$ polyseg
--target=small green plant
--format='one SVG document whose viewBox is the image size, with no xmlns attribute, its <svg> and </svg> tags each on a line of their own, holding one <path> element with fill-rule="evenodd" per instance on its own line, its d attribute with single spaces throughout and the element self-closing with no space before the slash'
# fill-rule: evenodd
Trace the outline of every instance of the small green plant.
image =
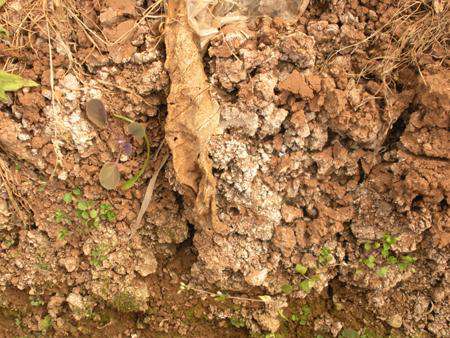
<svg viewBox="0 0 450 338">
<path fill-rule="evenodd" d="M 372 270 L 376 268 L 376 254 L 379 253 L 386 263 L 392 266 L 397 266 L 400 271 L 404 271 L 413 264 L 415 263 L 416 259 L 408 255 L 397 257 L 391 252 L 391 247 L 398 242 L 398 238 L 386 233 L 383 237 L 382 244 L 378 242 L 371 243 L 369 242 L 364 243 L 364 250 L 367 254 L 367 252 L 373 253 L 367 257 L 362 259 L 361 262 L 362 263 Z M 388 273 L 389 267 L 385 265 L 379 268 L 376 273 L 380 277 L 384 278 Z M 380 251 L 376 250 L 380 248 L 382 249 Z"/>
<path fill-rule="evenodd" d="M 305 275 L 307 273 L 308 269 L 307 267 L 301 264 L 296 264 L 295 269 L 296 272 L 302 275 Z"/>
<path fill-rule="evenodd" d="M 387 258 L 390 254 L 390 250 L 392 246 L 393 245 L 397 242 L 397 238 L 394 237 L 388 234 L 385 234 L 383 238 L 383 244 L 381 252 L 381 254 L 383 258 Z"/>
<path fill-rule="evenodd" d="M 319 264 L 322 265 L 326 265 L 330 262 L 332 261 L 333 257 L 331 254 L 331 250 L 327 247 L 323 247 L 320 252 L 318 259 Z"/>
<path fill-rule="evenodd" d="M 68 235 L 69 231 L 66 227 L 63 227 L 58 233 L 58 239 L 62 241 L 65 240 L 66 236 Z"/>
<path fill-rule="evenodd" d="M 66 217 L 65 213 L 61 210 L 59 209 L 55 211 L 54 216 L 54 220 L 58 223 L 62 223 Z"/>
<path fill-rule="evenodd" d="M 408 267 L 416 262 L 416 258 L 413 257 L 408 255 L 407 255 L 400 257 L 400 261 L 398 264 L 399 269 L 402 271 L 403 271 L 409 268 Z"/>
<path fill-rule="evenodd" d="M 103 221 L 114 222 L 116 219 L 116 214 L 111 205 L 104 203 L 98 205 L 98 202 L 91 200 L 84 199 L 83 194 L 80 188 L 76 188 L 69 192 L 65 193 L 62 197 L 63 202 L 66 204 L 68 210 L 67 213 L 59 209 L 55 212 L 54 219 L 58 223 L 72 224 L 72 219 L 78 219 L 78 222 L 86 226 L 89 226 L 93 228 L 98 229 Z M 59 239 L 63 239 L 68 232 L 68 230 L 62 230 L 58 236 Z"/>
<path fill-rule="evenodd" d="M 320 278 L 316 275 L 308 279 L 306 279 L 301 282 L 300 282 L 299 286 L 302 291 L 306 293 L 309 293 L 315 285 L 316 283 L 319 279 Z"/>
<path fill-rule="evenodd" d="M 139 142 L 144 141 L 146 149 L 146 156 L 143 164 L 139 171 L 132 177 L 123 183 L 121 187 L 122 190 L 128 190 L 136 183 L 145 171 L 150 161 L 150 144 L 144 125 L 134 121 L 127 117 L 117 114 L 112 115 L 118 119 L 127 122 L 128 124 L 127 130 L 129 135 L 131 135 Z M 121 179 L 118 163 L 121 153 L 131 153 L 132 145 L 128 142 L 124 140 L 118 142 L 119 153 L 115 162 L 108 162 L 103 165 L 99 173 L 99 179 L 100 183 L 105 189 L 110 190 L 116 189 L 119 186 Z M 106 127 L 108 123 L 108 115 L 102 101 L 96 99 L 92 99 L 86 103 L 86 116 L 93 124 L 102 129 Z"/>
<path fill-rule="evenodd" d="M 127 313 L 130 312 L 134 312 L 139 310 L 139 308 L 134 297 L 130 293 L 125 291 L 126 292 L 120 292 L 113 297 L 112 303 L 115 308 L 121 312 Z"/>
<path fill-rule="evenodd" d="M 245 325 L 245 321 L 242 318 L 232 317 L 231 316 L 230 321 L 231 325 L 237 328 L 243 328 L 247 325 Z"/>
<path fill-rule="evenodd" d="M 306 304 L 302 306 L 299 312 L 299 314 L 295 313 L 294 312 L 291 316 L 291 319 L 293 322 L 297 322 L 298 324 L 303 326 L 306 325 L 309 319 L 311 312 L 311 308 Z"/>
<path fill-rule="evenodd" d="M 384 266 L 379 269 L 378 268 L 377 274 L 379 277 L 384 278 L 386 277 L 389 271 L 389 267 L 385 266 Z"/>
<path fill-rule="evenodd" d="M 112 206 L 104 203 L 100 205 L 100 217 L 102 220 L 106 220 L 110 222 L 112 222 L 116 220 L 116 213 L 112 210 Z"/>
<path fill-rule="evenodd" d="M 102 266 L 104 259 L 105 261 L 107 257 L 106 255 L 108 250 L 106 246 L 107 245 L 99 244 L 91 251 L 91 255 L 90 262 L 93 266 L 98 267 Z"/>
<path fill-rule="evenodd" d="M 362 260 L 362 263 L 366 265 L 369 269 L 374 269 L 375 267 L 375 263 L 376 259 L 374 255 L 370 255 L 370 256 Z"/>
<path fill-rule="evenodd" d="M 283 286 L 282 284 L 281 290 L 284 294 L 288 295 L 292 293 L 293 291 L 293 286 L 289 284 L 284 284 Z"/>
<path fill-rule="evenodd" d="M 45 305 L 44 301 L 39 298 L 35 298 L 30 300 L 30 305 L 34 307 L 37 307 Z"/>
<path fill-rule="evenodd" d="M 67 204 L 71 203 L 72 201 L 72 194 L 70 193 L 65 193 L 63 197 L 63 201 Z"/>
<path fill-rule="evenodd" d="M 46 315 L 39 323 L 39 329 L 44 333 L 45 333 L 52 328 L 52 318 L 49 316 L 51 315 Z"/>
</svg>

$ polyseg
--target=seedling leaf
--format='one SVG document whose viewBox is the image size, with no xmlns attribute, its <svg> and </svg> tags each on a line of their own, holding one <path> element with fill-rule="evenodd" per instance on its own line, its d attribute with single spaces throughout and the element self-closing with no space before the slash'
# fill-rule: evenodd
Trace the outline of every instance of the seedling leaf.
<svg viewBox="0 0 450 338">
<path fill-rule="evenodd" d="M 6 0 L 0 0 L 0 9 L 6 2 Z"/>
<path fill-rule="evenodd" d="M 99 179 L 100 183 L 105 189 L 110 190 L 114 189 L 119 185 L 121 177 L 116 163 L 109 162 L 104 164 L 99 174 Z"/>
<path fill-rule="evenodd" d="M 66 203 L 70 203 L 72 200 L 72 194 L 70 193 L 65 193 L 63 197 L 64 202 Z"/>
<path fill-rule="evenodd" d="M 0 101 L 7 103 L 8 101 L 8 97 L 5 92 L 8 91 L 16 91 L 24 87 L 35 87 L 40 85 L 31 80 L 25 79 L 20 76 L 15 74 L 11 74 L 4 71 L 0 70 Z"/>
<path fill-rule="evenodd" d="M 283 286 L 282 284 L 281 290 L 284 294 L 288 295 L 292 293 L 293 289 L 293 286 L 289 284 L 284 284 Z"/>
<path fill-rule="evenodd" d="M 382 267 L 377 271 L 377 275 L 382 278 L 385 278 L 386 277 L 389 270 L 389 267 L 385 266 L 383 267 Z"/>
<path fill-rule="evenodd" d="M 81 200 L 77 202 L 77 210 L 83 211 L 87 210 L 89 206 L 87 201 L 83 200 Z"/>
<path fill-rule="evenodd" d="M 108 117 L 104 106 L 101 100 L 97 99 L 90 99 L 86 104 L 86 115 L 87 117 L 93 124 L 102 129 L 102 128 L 106 127 L 107 123 L 107 117 Z"/>
<path fill-rule="evenodd" d="M 316 283 L 316 280 L 314 279 L 307 279 L 303 281 L 302 281 L 299 286 L 300 286 L 301 290 L 305 292 L 305 293 L 309 293 Z"/>
<path fill-rule="evenodd" d="M 296 272 L 302 274 L 300 275 L 305 275 L 308 269 L 307 267 L 301 264 L 296 264 L 295 269 Z"/>
<path fill-rule="evenodd" d="M 140 140 L 144 138 L 145 134 L 145 129 L 144 127 L 141 123 L 133 122 L 128 125 L 128 133 L 134 136 L 135 138 Z"/>
</svg>

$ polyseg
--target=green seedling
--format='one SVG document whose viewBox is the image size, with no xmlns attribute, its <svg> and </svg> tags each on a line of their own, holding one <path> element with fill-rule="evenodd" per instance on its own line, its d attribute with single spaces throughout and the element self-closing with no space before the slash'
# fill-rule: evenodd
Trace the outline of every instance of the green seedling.
<svg viewBox="0 0 450 338">
<path fill-rule="evenodd" d="M 80 188 L 77 187 L 72 190 L 72 194 L 78 197 L 82 195 L 82 192 Z"/>
<path fill-rule="evenodd" d="M 370 252 L 372 249 L 372 244 L 370 242 L 366 242 L 365 244 L 364 242 L 364 251 L 366 252 Z"/>
<path fill-rule="evenodd" d="M 121 189 L 126 190 L 130 189 L 144 173 L 150 161 L 150 143 L 144 127 L 141 123 L 136 122 L 125 116 L 117 114 L 112 115 L 118 119 L 128 123 L 127 132 L 139 141 L 144 140 L 146 148 L 146 157 L 143 165 L 139 171 L 131 178 L 122 184 Z M 118 163 L 120 156 L 118 156 L 116 161 L 105 163 L 102 167 L 99 173 L 99 179 L 100 183 L 105 189 L 110 190 L 116 189 L 119 186 L 121 179 Z M 86 104 L 86 116 L 97 128 L 104 129 L 108 124 L 108 115 L 104 105 L 100 99 L 91 99 Z M 131 148 L 130 144 L 126 143 L 129 147 L 127 148 Z M 122 150 L 126 152 L 125 147 L 124 146 Z"/>
<path fill-rule="evenodd" d="M 284 284 L 281 288 L 281 290 L 284 294 L 288 295 L 292 293 L 293 289 L 293 286 L 289 284 Z"/>
<path fill-rule="evenodd" d="M 397 242 L 397 238 L 394 237 L 388 234 L 385 234 L 383 238 L 383 244 L 381 252 L 381 254 L 383 258 L 387 258 L 388 257 L 390 253 L 390 249 L 392 245 L 393 245 Z"/>
<path fill-rule="evenodd" d="M 54 220 L 58 223 L 62 223 L 66 217 L 66 216 L 63 211 L 62 212 L 59 208 L 57 211 L 56 209 L 54 216 Z"/>
<path fill-rule="evenodd" d="M 387 262 L 392 265 L 394 265 L 398 263 L 398 261 L 397 257 L 390 255 L 392 256 L 388 256 L 387 258 Z"/>
<path fill-rule="evenodd" d="M 44 301 L 39 298 L 35 298 L 37 299 L 33 299 L 30 301 L 30 305 L 34 307 L 37 307 L 45 305 Z"/>
<path fill-rule="evenodd" d="M 50 316 L 51 315 L 46 315 L 39 323 L 39 329 L 44 333 L 45 333 L 52 328 L 52 320 Z"/>
<path fill-rule="evenodd" d="M 80 211 L 84 211 L 88 210 L 89 206 L 89 205 L 88 201 L 84 200 L 79 200 L 81 201 L 78 201 L 76 205 L 76 209 Z"/>
<path fill-rule="evenodd" d="M 65 239 L 67 236 L 69 232 L 67 228 L 65 227 L 63 227 L 58 233 L 58 239 L 61 240 L 65 240 Z"/>
<path fill-rule="evenodd" d="M 398 264 L 399 269 L 402 271 L 404 271 L 408 269 L 408 267 L 416 262 L 416 258 L 412 257 L 408 255 L 404 256 L 403 255 L 400 259 L 400 261 Z"/>
<path fill-rule="evenodd" d="M 300 314 L 297 314 L 295 313 L 291 315 L 291 320 L 295 322 L 298 322 L 298 324 L 303 326 L 307 324 L 309 317 L 311 313 L 311 309 L 308 305 L 304 305 L 301 307 Z"/>
<path fill-rule="evenodd" d="M 329 248 L 325 247 L 323 247 L 320 252 L 318 259 L 319 264 L 322 265 L 327 265 L 333 258 L 331 254 L 331 250 Z"/>
<path fill-rule="evenodd" d="M 108 204 L 102 204 L 101 203 L 99 212 L 101 220 L 102 219 L 105 220 L 112 222 L 116 220 L 116 213 L 112 210 L 112 206 Z"/>
<path fill-rule="evenodd" d="M 389 267 L 385 266 L 383 267 L 382 267 L 377 271 L 377 275 L 382 278 L 385 278 L 387 275 L 389 271 Z"/>
<path fill-rule="evenodd" d="M 36 265 L 37 267 L 38 268 L 42 270 L 48 271 L 50 268 L 48 264 L 44 262 L 40 262 Z"/>
<path fill-rule="evenodd" d="M 306 293 L 309 293 L 315 285 L 319 278 L 318 276 L 313 276 L 312 278 L 304 280 L 299 284 L 301 290 Z"/>
<path fill-rule="evenodd" d="M 362 263 L 366 265 L 369 269 L 374 269 L 375 267 L 375 257 L 374 255 L 370 255 L 370 256 L 362 260 Z"/>
<path fill-rule="evenodd" d="M 107 256 L 106 257 L 107 252 L 107 248 L 105 245 L 99 244 L 92 250 L 91 255 L 90 262 L 93 266 L 98 267 L 100 267 L 103 263 L 104 260 L 106 260 Z"/>
<path fill-rule="evenodd" d="M 9 34 L 7 30 L 2 26 L 0 26 L 0 38 L 5 38 L 9 37 Z"/>
<path fill-rule="evenodd" d="M 73 197 L 71 193 L 65 193 L 63 197 L 63 201 L 67 204 L 71 203 L 73 199 Z"/>
<path fill-rule="evenodd" d="M 237 328 L 243 328 L 247 325 L 245 325 L 245 321 L 241 318 L 231 317 L 230 320 L 231 325 Z"/>
<path fill-rule="evenodd" d="M 295 269 L 296 272 L 302 275 L 305 275 L 307 273 L 308 269 L 307 267 L 301 264 L 296 264 Z"/>
</svg>

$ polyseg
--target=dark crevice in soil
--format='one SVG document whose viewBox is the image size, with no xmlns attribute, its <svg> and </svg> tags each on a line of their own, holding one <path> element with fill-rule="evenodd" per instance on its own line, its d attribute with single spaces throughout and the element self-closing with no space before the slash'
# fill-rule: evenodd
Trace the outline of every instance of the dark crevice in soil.
<svg viewBox="0 0 450 338">
<path fill-rule="evenodd" d="M 411 114 L 414 112 L 416 107 L 414 105 L 410 105 L 401 115 L 395 122 L 387 133 L 386 137 L 382 146 L 387 150 L 391 150 L 398 146 L 401 136 L 408 125 Z"/>
<path fill-rule="evenodd" d="M 360 185 L 361 184 L 365 181 L 366 177 L 366 174 L 364 170 L 363 169 L 361 160 L 358 160 L 358 164 L 359 176 L 358 184 Z"/>
<path fill-rule="evenodd" d="M 193 239 L 196 231 L 194 225 L 190 223 L 188 223 L 188 236 L 186 240 L 185 240 L 181 243 L 177 245 L 177 253 L 189 251 L 196 255 L 197 254 L 195 249 L 193 245 Z"/>
</svg>

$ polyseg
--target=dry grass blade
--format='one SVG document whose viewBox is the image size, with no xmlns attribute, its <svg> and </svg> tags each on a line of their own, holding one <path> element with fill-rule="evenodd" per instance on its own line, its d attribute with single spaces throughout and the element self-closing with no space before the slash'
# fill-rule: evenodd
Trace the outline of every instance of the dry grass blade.
<svg viewBox="0 0 450 338">
<path fill-rule="evenodd" d="M 7 162 L 0 158 L 0 177 L 3 188 L 5 189 L 8 196 L 8 200 L 11 205 L 14 212 L 18 219 L 24 224 L 28 224 L 29 217 L 27 213 L 22 210 L 31 210 L 30 206 L 29 206 L 16 190 L 18 184 L 11 173 Z"/>
<path fill-rule="evenodd" d="M 160 172 L 164 166 L 170 155 L 166 154 L 162 159 L 157 169 L 153 174 L 146 189 L 146 191 L 136 220 L 132 230 L 131 235 L 133 235 L 140 227 L 141 222 L 144 215 L 152 199 L 153 194 L 157 178 Z"/>
<path fill-rule="evenodd" d="M 358 47 L 365 43 L 372 42 L 376 42 L 379 37 L 386 36 L 390 37 L 390 41 L 388 46 L 381 55 L 371 59 L 372 63 L 364 68 L 359 76 L 359 78 L 371 73 L 377 73 L 385 83 L 389 83 L 396 70 L 408 65 L 414 65 L 420 73 L 420 59 L 425 55 L 431 55 L 435 58 L 439 58 L 444 59 L 447 55 L 449 20 L 449 5 L 440 7 L 438 12 L 429 0 L 407 0 L 399 2 L 398 9 L 386 23 L 370 35 L 357 43 L 344 47 L 334 52 L 328 59 L 329 60 L 338 54 L 351 49 L 350 53 L 354 53 Z M 437 55 L 433 52 L 437 50 L 441 50 L 441 55 Z"/>
</svg>

